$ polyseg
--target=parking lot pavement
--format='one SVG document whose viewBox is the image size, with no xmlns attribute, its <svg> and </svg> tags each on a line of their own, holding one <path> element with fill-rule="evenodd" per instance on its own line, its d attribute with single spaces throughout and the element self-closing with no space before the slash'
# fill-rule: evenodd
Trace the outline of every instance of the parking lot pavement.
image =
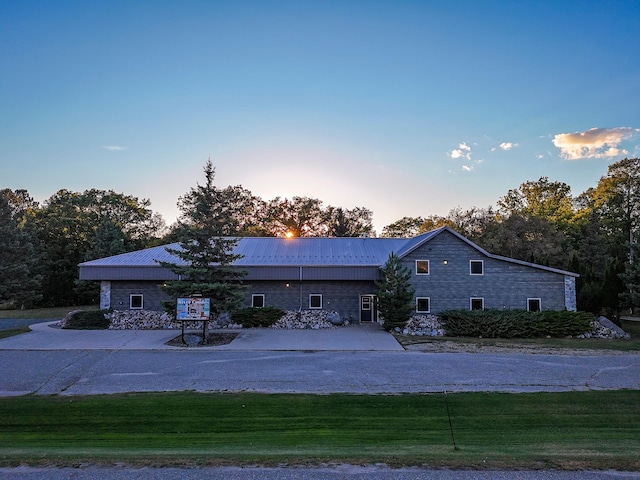
<svg viewBox="0 0 640 480">
<path fill-rule="evenodd" d="M 403 351 L 402 346 L 378 324 L 365 324 L 332 329 L 306 330 L 286 330 L 263 328 L 232 330 L 239 335 L 228 345 L 197 347 L 217 350 L 264 351 L 290 351 L 294 350 L 311 351 Z M 165 345 L 168 341 L 181 334 L 180 330 L 67 330 L 53 327 L 57 322 L 31 324 L 32 332 L 0 340 L 0 349 L 27 350 L 73 350 L 82 349 L 101 350 L 105 349 L 132 350 L 175 350 L 181 348 Z"/>
<path fill-rule="evenodd" d="M 179 335 L 180 331 L 64 330 L 42 323 L 32 326 L 32 332 L 0 340 L 0 363 L 3 367 L 0 383 L 0 396 L 36 394 L 58 394 L 73 395 L 155 391 L 181 391 L 192 390 L 204 392 L 234 391 L 324 393 L 374 393 L 486 391 L 522 392 L 604 389 L 640 389 L 640 354 L 562 355 L 513 353 L 430 353 L 404 351 L 394 338 L 376 324 L 325 330 L 301 330 L 248 329 L 239 331 L 239 336 L 229 345 L 205 347 L 169 347 L 165 342 Z"/>
<path fill-rule="evenodd" d="M 324 394 L 331 393 L 359 393 L 363 394 L 495 391 L 505 392 L 576 391 L 608 389 L 640 389 L 640 355 L 589 356 L 549 355 L 344 351 L 228 351 L 201 349 L 155 350 L 4 350 L 0 349 L 0 364 L 4 367 L 0 379 L 0 396 L 40 394 L 84 395 L 166 391 L 300 393 Z"/>
</svg>

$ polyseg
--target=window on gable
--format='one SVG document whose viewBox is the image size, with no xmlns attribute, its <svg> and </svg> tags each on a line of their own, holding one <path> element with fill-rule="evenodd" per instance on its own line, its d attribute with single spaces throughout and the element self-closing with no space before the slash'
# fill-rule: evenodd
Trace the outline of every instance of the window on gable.
<svg viewBox="0 0 640 480">
<path fill-rule="evenodd" d="M 539 298 L 528 298 L 527 301 L 527 310 L 531 312 L 537 312 L 541 311 L 541 299 Z"/>
<path fill-rule="evenodd" d="M 470 310 L 483 310 L 484 308 L 484 298 L 478 297 L 472 297 L 470 300 Z"/>
<path fill-rule="evenodd" d="M 320 294 L 310 294 L 309 297 L 309 308 L 312 309 L 321 309 L 322 307 L 322 295 Z"/>
<path fill-rule="evenodd" d="M 483 275 L 483 261 L 481 260 L 471 260 L 470 263 L 470 274 L 473 275 Z"/>
<path fill-rule="evenodd" d="M 252 307 L 258 308 L 266 306 L 265 305 L 265 295 L 263 294 L 253 294 L 252 297 Z"/>
<path fill-rule="evenodd" d="M 416 300 L 416 312 L 419 313 L 429 313 L 430 311 L 430 298 L 428 297 L 417 297 Z"/>
<path fill-rule="evenodd" d="M 143 309 L 143 295 L 141 294 L 131 294 L 130 297 L 130 309 Z"/>
<path fill-rule="evenodd" d="M 429 260 L 416 260 L 416 274 L 419 275 L 429 275 Z"/>
</svg>

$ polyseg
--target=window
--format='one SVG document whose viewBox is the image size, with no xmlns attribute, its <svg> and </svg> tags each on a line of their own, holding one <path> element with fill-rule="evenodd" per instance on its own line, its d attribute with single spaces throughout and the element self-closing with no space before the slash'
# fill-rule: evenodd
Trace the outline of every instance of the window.
<svg viewBox="0 0 640 480">
<path fill-rule="evenodd" d="M 131 294 L 130 297 L 130 309 L 143 309 L 143 295 L 141 294 Z"/>
<path fill-rule="evenodd" d="M 430 298 L 428 297 L 417 297 L 416 300 L 416 312 L 419 313 L 429 313 L 430 311 Z"/>
<path fill-rule="evenodd" d="M 527 301 L 527 310 L 531 312 L 537 312 L 541 311 L 541 299 L 539 298 L 528 298 Z"/>
<path fill-rule="evenodd" d="M 253 294 L 252 297 L 252 307 L 258 307 L 256 308 L 264 307 L 265 303 L 265 295 L 263 294 Z"/>
<path fill-rule="evenodd" d="M 309 297 L 309 308 L 312 309 L 321 309 L 322 307 L 322 295 L 320 294 L 310 294 Z"/>
<path fill-rule="evenodd" d="M 484 298 L 478 297 L 472 297 L 470 300 L 470 310 L 483 310 L 484 308 Z"/>
<path fill-rule="evenodd" d="M 470 263 L 470 274 L 473 275 L 483 275 L 483 261 L 481 260 L 471 260 Z"/>
<path fill-rule="evenodd" d="M 419 275 L 429 275 L 429 260 L 416 260 L 416 274 Z"/>
<path fill-rule="evenodd" d="M 361 299 L 361 310 L 366 311 L 370 311 L 372 306 L 372 298 L 369 296 L 362 296 Z"/>
</svg>

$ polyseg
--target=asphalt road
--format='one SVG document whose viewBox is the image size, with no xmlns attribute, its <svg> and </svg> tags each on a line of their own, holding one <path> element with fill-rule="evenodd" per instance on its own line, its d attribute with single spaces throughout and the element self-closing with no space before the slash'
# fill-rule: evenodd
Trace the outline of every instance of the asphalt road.
<svg viewBox="0 0 640 480">
<path fill-rule="evenodd" d="M 478 391 L 526 392 L 549 391 L 576 391 L 594 389 L 640 389 L 640 355 L 630 354 L 583 356 L 561 355 L 392 352 L 321 352 L 217 351 L 192 349 L 188 350 L 0 350 L 0 396 L 39 394 L 85 395 L 156 391 L 194 391 L 209 392 L 232 391 L 326 393 L 338 392 L 357 393 L 447 392 Z"/>
<path fill-rule="evenodd" d="M 414 468 L 390 469 L 385 467 L 340 465 L 336 467 L 324 468 L 240 468 L 234 467 L 190 469 L 168 468 L 101 468 L 97 467 L 81 468 L 47 469 L 28 468 L 0 469 L 0 478 L 10 480 L 202 480 L 206 479 L 213 480 L 415 480 L 422 479 L 445 480 L 563 480 L 636 479 L 640 478 L 640 473 L 630 472 L 604 471 L 483 471 L 429 470 Z"/>
</svg>

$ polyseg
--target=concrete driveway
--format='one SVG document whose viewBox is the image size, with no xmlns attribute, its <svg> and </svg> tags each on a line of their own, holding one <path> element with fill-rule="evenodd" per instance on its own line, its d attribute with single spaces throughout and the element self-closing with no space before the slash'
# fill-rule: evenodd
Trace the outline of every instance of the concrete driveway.
<svg viewBox="0 0 640 480">
<path fill-rule="evenodd" d="M 229 330 L 212 330 L 211 333 L 233 332 L 239 335 L 229 344 L 217 346 L 196 347 L 200 349 L 251 351 L 260 350 L 283 351 L 404 351 L 403 347 L 377 323 L 372 323 L 331 329 L 309 330 L 283 330 L 264 328 Z M 180 350 L 185 348 L 169 346 L 165 343 L 181 334 L 180 330 L 65 330 L 52 327 L 57 322 L 46 322 L 30 325 L 32 332 L 0 340 L 0 349 L 25 350 L 105 350 Z"/>
</svg>

